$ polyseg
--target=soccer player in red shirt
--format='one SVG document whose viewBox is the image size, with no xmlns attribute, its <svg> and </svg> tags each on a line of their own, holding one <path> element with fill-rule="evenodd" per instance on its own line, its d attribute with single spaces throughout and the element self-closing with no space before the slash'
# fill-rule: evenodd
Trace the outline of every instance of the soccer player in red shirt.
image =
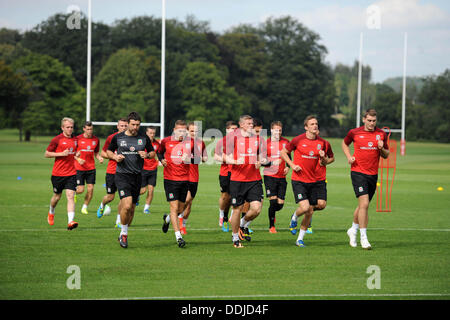
<svg viewBox="0 0 450 320">
<path fill-rule="evenodd" d="M 265 142 L 263 141 L 260 142 L 260 140 L 261 135 L 263 128 L 263 124 L 261 120 L 257 118 L 253 118 L 253 127 L 252 131 L 255 136 L 256 134 L 257 140 L 258 138 L 258 143 Z M 241 211 L 241 218 L 243 218 L 249 209 L 249 203 L 246 201 L 243 206 L 242 210 Z M 251 234 L 254 232 L 248 227 L 248 233 Z M 261 200 L 261 206 L 263 203 L 263 196 Z M 264 165 L 262 164 L 261 164 L 262 166 Z"/>
<path fill-rule="evenodd" d="M 169 203 L 170 207 L 170 214 L 164 214 L 163 221 L 162 232 L 167 233 L 170 223 L 172 223 L 177 243 L 181 249 L 187 244 L 182 237 L 180 230 L 178 215 L 183 211 L 189 187 L 189 169 L 191 161 L 191 144 L 186 139 L 187 126 L 185 120 L 177 120 L 174 126 L 172 135 L 162 140 L 157 154 L 159 159 L 164 167 L 163 176 L 164 174 L 164 187 L 166 195 L 166 199 Z"/>
<path fill-rule="evenodd" d="M 264 168 L 264 182 L 266 191 L 266 195 L 269 199 L 270 205 L 268 209 L 269 225 L 269 233 L 277 233 L 275 226 L 275 215 L 277 211 L 281 210 L 284 205 L 287 183 L 285 178 L 289 171 L 289 168 L 281 158 L 281 151 L 290 141 L 282 136 L 282 123 L 279 121 L 275 121 L 271 123 L 271 136 L 267 140 L 267 154 L 268 160 L 272 161 L 272 166 Z"/>
<path fill-rule="evenodd" d="M 189 217 L 191 211 L 192 203 L 196 195 L 198 187 L 199 177 L 199 169 L 198 167 L 200 162 L 206 162 L 208 159 L 205 143 L 198 136 L 198 125 L 194 122 L 188 122 L 188 133 L 189 137 L 186 140 L 190 142 L 191 146 L 191 161 L 189 169 L 188 191 L 184 207 L 184 211 L 178 216 L 179 220 L 181 234 L 183 235 L 187 234 L 186 227 L 186 222 Z"/>
<path fill-rule="evenodd" d="M 380 156 L 386 159 L 389 155 L 389 147 L 387 143 L 387 135 L 383 130 L 376 127 L 377 121 L 377 114 L 375 109 L 368 109 L 363 116 L 363 126 L 350 130 L 342 143 L 342 149 L 351 167 L 351 179 L 355 194 L 358 199 L 358 205 L 354 212 L 352 227 L 346 231 L 350 240 L 349 242 L 352 247 L 357 247 L 356 237 L 359 228 L 360 231 L 360 239 L 362 248 L 367 249 L 372 249 L 367 237 L 368 213 L 369 204 L 375 192 L 378 175 L 379 160 Z M 353 142 L 354 152 L 352 156 L 349 145 Z"/>
<path fill-rule="evenodd" d="M 75 159 L 75 167 L 77 171 L 77 183 L 76 194 L 80 194 L 84 192 L 86 182 L 87 185 L 87 190 L 81 212 L 84 214 L 88 214 L 87 208 L 92 198 L 96 179 L 95 158 L 102 164 L 104 159 L 99 155 L 100 145 L 99 139 L 93 135 L 93 125 L 91 121 L 86 121 L 82 128 L 84 133 L 76 137 L 78 146 L 77 151 L 80 151 L 80 156 Z"/>
<path fill-rule="evenodd" d="M 107 194 L 103 197 L 102 201 L 97 211 L 97 217 L 100 218 L 104 215 L 109 215 L 111 210 L 108 204 L 114 200 L 117 189 L 115 182 L 115 177 L 117 162 L 113 159 L 108 158 L 107 151 L 113 137 L 117 134 L 125 131 L 128 125 L 127 118 L 122 118 L 118 120 L 117 127 L 118 131 L 108 136 L 105 142 L 101 151 L 101 155 L 103 158 L 109 159 L 106 170 L 105 181 L 106 190 Z M 118 212 L 116 219 L 116 227 L 121 227 L 120 218 L 120 213 Z"/>
<path fill-rule="evenodd" d="M 324 180 L 327 184 L 326 175 L 326 166 L 319 165 L 317 169 L 319 178 L 317 179 L 320 181 Z M 325 209 L 326 205 L 326 201 L 322 199 L 318 199 L 318 204 L 313 206 L 313 210 L 316 211 Z M 308 234 L 312 234 L 313 233 L 312 226 L 312 217 L 306 233 Z M 320 130 L 318 130 L 317 133 L 318 137 L 320 134 Z M 329 145 L 328 141 L 325 142 Z M 329 147 L 331 151 L 331 146 L 329 146 Z"/>
<path fill-rule="evenodd" d="M 314 211 L 314 207 L 320 203 L 326 204 L 327 194 L 325 178 L 319 166 L 326 166 L 334 161 L 334 156 L 329 143 L 325 140 L 318 136 L 318 122 L 316 117 L 311 115 L 306 117 L 304 121 L 304 127 L 306 132 L 294 138 L 281 152 L 281 157 L 293 170 L 291 178 L 295 201 L 298 203 L 298 207 L 291 218 L 290 227 L 291 233 L 295 235 L 297 232 L 297 221 L 298 217 L 304 215 L 301 224 L 298 238 L 295 244 L 300 247 L 305 247 L 303 239 L 311 220 Z M 288 155 L 294 151 L 294 156 L 292 161 Z"/>
<path fill-rule="evenodd" d="M 156 186 L 157 178 L 158 158 L 152 159 L 144 159 L 144 166 L 142 172 L 142 180 L 140 194 L 141 195 L 148 191 L 146 198 L 143 212 L 146 214 L 151 214 L 149 209 L 153 199 L 154 189 Z M 156 153 L 157 154 L 160 143 L 155 137 L 156 133 L 156 128 L 152 126 L 146 128 L 146 133 L 149 138 Z"/>
<path fill-rule="evenodd" d="M 74 199 L 76 188 L 76 171 L 74 163 L 74 158 L 76 154 L 77 144 L 77 140 L 73 136 L 74 120 L 66 117 L 62 119 L 61 124 L 62 133 L 52 139 L 45 152 L 45 157 L 48 158 L 56 158 L 55 159 L 52 171 L 51 181 L 53 186 L 53 195 L 50 202 L 50 207 L 47 220 L 50 225 L 54 225 L 54 219 L 55 209 L 61 197 L 63 190 L 66 190 L 68 222 L 68 230 L 72 230 L 78 226 L 78 223 L 74 221 L 75 213 L 75 206 Z"/>
<path fill-rule="evenodd" d="M 221 195 L 219 199 L 219 226 L 222 227 L 222 231 L 227 232 L 229 231 L 228 215 L 231 204 L 231 199 L 230 195 L 229 190 L 231 171 L 231 165 L 226 163 L 226 136 L 227 135 L 235 131 L 238 127 L 235 121 L 229 120 L 226 124 L 226 134 L 223 138 L 217 142 L 215 149 L 214 159 L 221 164 L 220 168 L 219 177 L 219 183 L 221 190 Z"/>
<path fill-rule="evenodd" d="M 261 154 L 265 154 L 261 147 L 259 139 L 253 132 L 253 118 L 248 115 L 242 115 L 239 120 L 239 128 L 234 133 L 227 135 L 226 143 L 227 163 L 231 165 L 230 189 L 231 201 L 233 208 L 233 213 L 231 218 L 232 232 L 232 239 L 234 247 L 239 248 L 243 247 L 240 241 L 244 240 L 251 241 L 248 231 L 248 225 L 260 214 L 261 210 L 263 194 L 262 181 L 259 169 L 261 166 L 262 159 Z M 240 219 L 240 215 L 245 202 L 249 202 L 249 209 L 244 217 Z"/>
</svg>

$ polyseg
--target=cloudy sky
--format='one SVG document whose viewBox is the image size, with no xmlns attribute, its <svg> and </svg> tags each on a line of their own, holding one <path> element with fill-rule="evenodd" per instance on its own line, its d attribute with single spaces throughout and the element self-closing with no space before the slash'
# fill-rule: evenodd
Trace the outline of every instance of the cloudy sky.
<svg viewBox="0 0 450 320">
<path fill-rule="evenodd" d="M 364 37 L 363 63 L 372 66 L 372 81 L 381 82 L 387 78 L 402 75 L 403 65 L 403 47 L 404 33 L 408 34 L 407 76 L 421 76 L 442 73 L 446 68 L 450 68 L 450 1 L 444 0 L 314 0 L 166 0 L 166 14 L 168 18 L 176 18 L 183 21 L 187 15 L 194 15 L 198 20 L 209 21 L 212 31 L 222 33 L 231 27 L 244 23 L 257 25 L 269 17 L 276 17 L 291 15 L 321 36 L 322 42 L 328 49 L 327 61 L 333 66 L 337 63 L 352 64 L 359 56 L 359 44 L 361 31 Z M 24 31 L 30 29 L 53 14 L 67 11 L 69 7 L 78 6 L 83 12 L 87 12 L 88 0 L 0 0 L 0 27 L 14 28 Z M 111 24 L 117 19 L 146 15 L 161 16 L 161 0 L 92 0 L 92 20 Z"/>
</svg>

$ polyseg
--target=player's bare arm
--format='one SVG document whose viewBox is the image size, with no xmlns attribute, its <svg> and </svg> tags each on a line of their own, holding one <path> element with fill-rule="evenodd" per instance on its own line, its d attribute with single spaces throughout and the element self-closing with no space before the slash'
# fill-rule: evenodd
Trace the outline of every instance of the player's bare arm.
<svg viewBox="0 0 450 320">
<path fill-rule="evenodd" d="M 121 162 L 125 157 L 125 156 L 120 154 L 116 154 L 110 150 L 107 150 L 107 154 L 109 159 L 115 160 L 117 162 Z"/>
<path fill-rule="evenodd" d="M 233 155 L 229 154 L 231 155 L 226 155 L 226 162 L 227 164 L 238 165 L 244 164 L 245 160 L 243 157 L 242 159 L 242 157 L 235 160 L 233 157 Z"/>
<path fill-rule="evenodd" d="M 379 151 L 380 149 L 380 155 L 385 159 L 387 159 L 389 155 L 390 151 L 389 150 L 384 148 L 384 142 L 382 140 L 378 140 L 378 146 L 377 144 Z"/>
<path fill-rule="evenodd" d="M 152 151 L 148 153 L 145 151 L 138 151 L 138 152 L 142 159 L 152 159 L 154 158 L 156 153 L 153 151 Z"/>
<path fill-rule="evenodd" d="M 301 170 L 301 167 L 298 165 L 294 164 L 294 162 L 290 159 L 288 151 L 284 148 L 283 148 L 280 154 L 281 158 L 293 169 L 293 171 L 297 172 Z"/>
<path fill-rule="evenodd" d="M 157 154 L 156 152 L 156 156 L 159 161 L 163 167 L 166 167 L 167 166 L 167 162 L 165 158 L 164 157 L 164 153 L 162 153 L 158 152 Z"/>
<path fill-rule="evenodd" d="M 45 158 L 63 157 L 70 155 L 69 154 L 69 149 L 67 149 L 62 152 L 51 152 L 46 150 L 45 153 Z"/>
<path fill-rule="evenodd" d="M 219 155 L 215 153 L 214 156 L 214 160 L 219 163 L 221 163 L 219 164 L 225 163 L 225 155 Z"/>
<path fill-rule="evenodd" d="M 75 156 L 74 158 L 80 165 L 84 165 L 85 162 L 86 161 L 78 156 Z"/>
<path fill-rule="evenodd" d="M 98 163 L 103 164 L 104 159 L 103 158 L 99 153 L 95 153 L 95 158 L 100 162 Z"/>
<path fill-rule="evenodd" d="M 353 164 L 355 161 L 355 157 L 352 156 L 350 151 L 350 147 L 343 141 L 342 142 L 342 149 L 347 159 L 349 164 Z"/>
<path fill-rule="evenodd" d="M 333 157 L 328 157 L 323 150 L 320 150 L 319 153 L 320 160 L 320 164 L 321 166 L 325 166 L 329 164 L 330 164 L 335 161 L 335 158 Z"/>
</svg>

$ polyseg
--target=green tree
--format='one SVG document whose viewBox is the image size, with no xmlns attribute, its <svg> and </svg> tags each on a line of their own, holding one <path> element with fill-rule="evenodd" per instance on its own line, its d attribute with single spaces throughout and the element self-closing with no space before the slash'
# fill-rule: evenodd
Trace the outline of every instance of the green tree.
<svg viewBox="0 0 450 320">
<path fill-rule="evenodd" d="M 34 52 L 48 55 L 57 59 L 71 68 L 74 76 L 78 83 L 84 87 L 86 86 L 87 72 L 87 35 L 88 21 L 86 17 L 82 12 L 80 15 L 80 26 L 68 26 L 67 23 L 72 14 L 63 14 L 59 13 L 50 17 L 32 29 L 24 33 L 23 38 L 21 42 L 24 47 Z M 91 76 L 94 79 L 107 59 L 113 51 L 111 45 L 110 27 L 102 23 L 92 22 L 91 57 Z"/>
<path fill-rule="evenodd" d="M 420 134 L 417 134 L 416 139 L 436 140 L 442 142 L 450 142 L 450 69 L 446 69 L 443 73 L 437 76 L 428 77 L 424 80 L 424 84 L 418 98 L 419 100 L 418 117 L 414 118 L 415 122 L 413 126 L 417 131 L 421 128 Z"/>
<path fill-rule="evenodd" d="M 208 23 L 204 22 L 196 21 L 193 16 L 188 16 L 186 23 L 173 19 L 166 19 L 166 52 L 176 52 L 189 55 L 189 61 L 204 61 L 216 63 L 219 61 L 218 50 L 216 46 L 208 40 L 208 36 L 209 32 Z M 153 47 L 161 49 L 161 19 L 150 16 L 141 16 L 130 19 L 125 19 L 117 20 L 111 28 L 111 45 L 114 50 L 118 50 L 124 48 L 134 47 L 142 49 Z"/>
<path fill-rule="evenodd" d="M 273 106 L 276 111 L 275 116 L 284 123 L 286 134 L 297 134 L 303 130 L 303 119 L 309 114 L 318 114 L 323 134 L 336 125 L 336 121 L 331 117 L 334 111 L 333 103 L 335 95 L 334 80 L 332 70 L 324 61 L 327 50 L 320 42 L 320 36 L 290 16 L 278 18 L 268 18 L 258 29 L 258 34 L 265 43 L 265 50 L 269 58 L 268 85 L 268 95 Z"/>
<path fill-rule="evenodd" d="M 4 60 L 6 64 L 10 65 L 14 62 L 13 61 L 23 56 L 27 55 L 31 53 L 31 51 L 25 48 L 19 43 L 15 45 L 7 44 L 0 44 L 0 60 Z"/>
<path fill-rule="evenodd" d="M 22 114 L 22 123 L 25 134 L 26 140 L 29 140 L 31 134 L 54 134 L 59 132 L 60 122 L 61 118 L 67 116 L 72 118 L 76 121 L 76 125 L 80 125 L 85 118 L 85 97 L 84 89 L 78 85 L 72 74 L 71 69 L 52 57 L 40 54 L 31 53 L 17 59 L 13 62 L 12 67 L 17 73 L 27 77 L 30 80 L 33 92 L 28 104 Z"/>
<path fill-rule="evenodd" d="M 185 69 L 181 74 L 179 84 L 182 92 L 183 100 L 182 104 L 186 112 L 186 118 L 189 120 L 203 121 L 203 128 L 215 128 L 222 129 L 226 121 L 236 119 L 241 115 L 243 107 L 243 101 L 234 88 L 227 86 L 226 80 L 221 75 L 214 64 L 202 62 L 192 62 L 187 65 Z"/>
<path fill-rule="evenodd" d="M 20 141 L 22 141 L 22 114 L 27 105 L 29 97 L 32 95 L 31 84 L 24 75 L 15 73 L 3 60 L 0 60 L 0 128 L 11 127 L 18 128 L 20 133 Z"/>
<path fill-rule="evenodd" d="M 219 48 L 221 57 L 221 64 L 225 66 L 228 70 L 228 82 L 231 87 L 232 85 L 245 101 L 243 112 L 248 113 L 255 117 L 259 118 L 266 123 L 270 123 L 274 116 L 274 107 L 269 98 L 268 91 L 269 80 L 268 75 L 269 60 L 265 50 L 265 44 L 256 34 L 232 33 L 227 33 L 218 38 L 217 44 Z"/>
<path fill-rule="evenodd" d="M 376 94 L 376 99 L 372 105 L 377 111 L 377 124 L 382 127 L 386 126 L 393 129 L 401 127 L 401 113 L 402 95 L 396 92 L 390 87 L 386 85 L 382 84 L 375 84 Z"/>
<path fill-rule="evenodd" d="M 19 31 L 19 30 L 10 29 L 6 28 L 1 28 L 0 31 L 0 44 L 6 44 L 15 45 L 21 41 L 22 37 L 22 36 Z"/>
<path fill-rule="evenodd" d="M 160 68 L 158 60 L 151 56 L 145 56 L 144 51 L 134 48 L 128 49 L 121 49 L 111 56 L 93 83 L 91 94 L 92 100 L 92 118 L 98 121 L 116 121 L 120 118 L 125 116 L 132 111 L 137 111 L 143 119 L 143 122 L 159 122 L 159 76 Z M 98 132 L 106 133 L 107 128 L 99 128 Z"/>
<path fill-rule="evenodd" d="M 334 75 L 334 82 L 336 89 L 335 110 L 342 115 L 342 132 L 346 131 L 355 126 L 357 105 L 358 73 L 359 66 L 358 61 L 355 61 L 352 66 L 350 66 L 339 63 L 335 66 L 333 71 Z M 361 111 L 373 106 L 373 104 L 376 98 L 376 89 L 371 82 L 371 67 L 367 65 L 362 65 L 361 84 Z"/>
</svg>

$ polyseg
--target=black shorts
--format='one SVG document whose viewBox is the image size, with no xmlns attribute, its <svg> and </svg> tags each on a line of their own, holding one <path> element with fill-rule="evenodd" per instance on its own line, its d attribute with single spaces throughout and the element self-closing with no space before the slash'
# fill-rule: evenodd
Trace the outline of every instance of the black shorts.
<svg viewBox="0 0 450 320">
<path fill-rule="evenodd" d="M 76 175 L 68 176 L 55 176 L 51 175 L 51 180 L 53 188 L 53 192 L 56 194 L 61 194 L 64 189 L 76 191 L 76 185 L 77 187 L 76 179 Z"/>
<path fill-rule="evenodd" d="M 356 198 L 362 195 L 368 194 L 369 198 L 369 202 L 371 200 L 376 190 L 376 186 L 378 177 L 378 175 L 369 175 L 358 172 L 351 171 L 351 179 L 355 194 Z"/>
<path fill-rule="evenodd" d="M 147 170 L 143 170 L 141 174 L 142 174 L 142 179 L 141 188 L 143 188 L 149 185 L 153 186 L 154 187 L 156 186 L 157 178 L 157 169 L 155 170 L 150 170 L 152 171 Z"/>
<path fill-rule="evenodd" d="M 177 181 L 164 179 L 164 187 L 166 196 L 166 200 L 169 202 L 178 200 L 184 203 L 186 200 L 187 194 L 189 187 L 189 182 L 187 181 Z"/>
<path fill-rule="evenodd" d="M 194 198 L 195 198 L 198 188 L 198 182 L 193 182 L 189 181 L 188 184 L 188 191 L 191 193 L 191 197 Z"/>
<path fill-rule="evenodd" d="M 219 182 L 221 190 L 222 193 L 227 192 L 225 193 L 230 193 L 230 183 L 231 171 L 230 173 L 229 171 L 227 176 L 220 176 L 219 174 Z"/>
<path fill-rule="evenodd" d="M 264 198 L 264 194 L 261 180 L 258 181 L 245 182 L 235 181 L 230 181 L 230 189 L 231 203 L 233 207 L 237 207 L 241 205 L 245 202 L 260 201 Z"/>
<path fill-rule="evenodd" d="M 116 173 L 115 176 L 115 184 L 116 184 L 120 199 L 131 196 L 134 204 L 137 203 L 140 194 L 141 178 L 141 173 L 136 174 L 132 174 Z"/>
<path fill-rule="evenodd" d="M 311 183 L 306 183 L 299 181 L 292 180 L 292 190 L 293 188 L 295 202 L 297 203 L 304 200 L 309 200 L 310 205 L 316 205 L 319 199 L 327 201 L 327 192 L 326 183 L 324 180 Z"/>
<path fill-rule="evenodd" d="M 77 186 L 88 184 L 95 184 L 96 180 L 96 170 L 94 169 L 92 170 L 83 171 L 77 170 L 76 178 Z"/>
<path fill-rule="evenodd" d="M 269 198 L 273 196 L 275 196 L 279 199 L 280 199 L 284 200 L 285 198 L 287 186 L 287 182 L 285 178 L 279 178 L 268 176 L 264 176 L 264 181 L 266 192 L 266 197 Z"/>
<path fill-rule="evenodd" d="M 117 190 L 117 188 L 115 182 L 115 174 L 106 173 L 105 180 L 105 182 L 107 194 L 114 194 Z"/>
</svg>

